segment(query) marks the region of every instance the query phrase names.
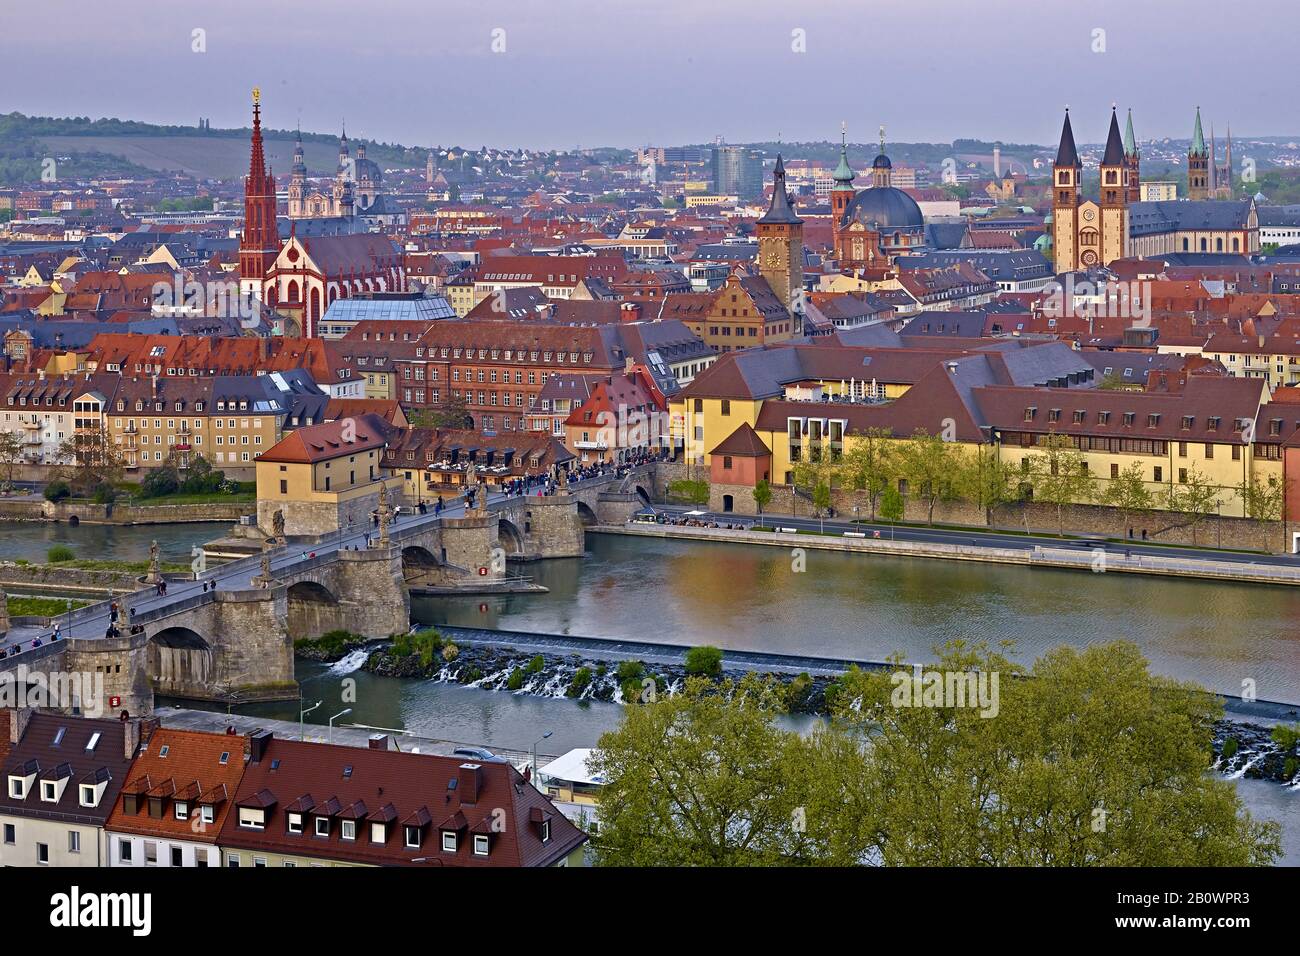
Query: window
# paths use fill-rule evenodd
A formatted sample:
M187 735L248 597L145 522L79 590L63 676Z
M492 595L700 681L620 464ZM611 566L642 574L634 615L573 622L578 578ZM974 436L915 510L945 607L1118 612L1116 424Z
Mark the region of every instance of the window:
M355 840L356 836L355 830L356 826L355 821L351 820L341 820L341 838L345 840Z
M41 865L49 865L49 848L48 844L38 842L36 845L37 855L37 862Z
M487 856L489 852L489 837L486 835L475 835L474 840L474 847L473 851L475 856Z
M57 785L55 781L41 781L41 800L44 802L56 802L58 798L57 795Z
M14 845L16 842L16 828L14 824L4 824L3 837L4 843L7 845Z
M144 848L145 862L146 866L156 866L158 861L158 843L147 839L144 843Z
M214 823L215 811L213 805L202 805L200 815L201 821L206 824L210 824Z
M317 837L328 837L330 830L330 821L328 817L318 816L314 819L315 827L314 832Z
M372 822L371 827L371 842L376 843L384 843L386 839L386 825L382 822Z
M121 839L119 842L119 859L123 862L131 862L133 858L133 842L128 839Z
M96 807L98 802L95 786L83 784L79 786L79 802L82 807Z
M181 867L184 865L183 860L183 849L179 846L172 846L170 849L170 865L174 867Z
M254 808L240 807L238 813L238 824L240 827L253 829L263 829L265 824L265 811L260 808Z
M188 804L184 801L177 801L174 805L174 815L176 820L184 820L188 819Z
M1162 466L1154 466L1153 471L1153 480L1156 482L1162 482L1163 478L1163 471Z
M448 852L455 852L457 848L457 836L455 832L445 830L442 834L442 850Z
M551 835L551 826L549 820L543 820L541 826L541 839L543 843L549 842Z
M303 832L303 815L300 813L288 813L288 831L290 834L299 835Z
M80 839L80 832L71 829L68 833L68 852L72 854L79 854L81 846Z
M408 848L419 848L421 844L420 837L420 829L415 826L407 826L404 828L405 838L405 846Z
M22 778L10 776L9 781L9 794L12 799L25 799L25 782Z
M234 853L228 855L227 864L228 868L240 868L240 858L238 854L232 854Z

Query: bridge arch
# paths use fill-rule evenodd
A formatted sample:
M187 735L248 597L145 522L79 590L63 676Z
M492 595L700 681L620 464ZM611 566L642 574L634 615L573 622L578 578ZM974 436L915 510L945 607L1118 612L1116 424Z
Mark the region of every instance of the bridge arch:
M214 671L213 650L209 641L196 631L184 626L170 626L162 629L151 635L148 648L149 676L157 694L184 697L210 697L210 686Z
M287 590L287 616L286 623L289 636L294 639L314 638L340 627L339 601L336 595L318 581L303 580L291 584Z
M288 598L291 605L295 602L306 603L327 604L334 605L338 603L337 597L326 587L318 582L310 580L303 580L293 583L288 589Z
M591 526L598 523L596 514L591 507L581 500L577 500L577 512L580 519L584 526Z
M513 522L506 518L498 517L498 543L507 555L516 555L523 554L525 550L524 536Z
M643 505L648 506L652 504L651 497L645 488L642 485L638 484L634 487L634 491L640 499Z

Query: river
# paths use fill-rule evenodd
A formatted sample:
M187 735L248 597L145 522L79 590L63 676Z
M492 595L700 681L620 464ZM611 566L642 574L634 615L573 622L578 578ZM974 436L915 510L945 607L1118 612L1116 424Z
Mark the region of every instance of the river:
M1198 581L807 551L805 571L794 571L789 551L755 546L590 535L587 558L527 564L521 570L551 590L547 594L412 600L412 616L421 623L653 641L876 660L896 652L925 661L934 645L952 637L1015 642L1013 657L1026 661L1062 643L1081 647L1123 637L1136 642L1152 663L1152 672L1195 681L1219 693L1236 694L1253 679L1258 698L1300 702L1300 590ZM306 719L317 724L350 706L345 722L392 728L463 743L527 750L543 732L552 731L540 748L550 755L589 745L620 720L620 705L512 695L424 681L386 679L350 668L299 662L305 704L323 703ZM168 560L187 557L190 545L220 536L221 524L119 527L13 523L0 527L0 558L41 560L50 544L67 543L82 556L143 561L154 538ZM1263 781L1239 780L1237 786L1252 813L1284 822L1285 864L1300 865L1300 791ZM298 718L295 702L240 708L245 712L291 720ZM343 701L343 676L355 679L355 700Z

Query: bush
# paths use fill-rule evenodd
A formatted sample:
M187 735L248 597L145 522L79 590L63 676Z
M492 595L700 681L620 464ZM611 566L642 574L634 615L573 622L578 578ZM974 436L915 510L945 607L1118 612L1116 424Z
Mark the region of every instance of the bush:
M449 663L457 659L459 655L459 648L453 643L447 643L441 650L441 655L444 661Z
M578 697L592 682L592 672L590 668L584 666L577 669L566 692L569 697Z
M524 670L525 674L530 676L540 673L544 668L544 659L542 655L538 655L532 658Z
M639 681L644 674L645 667L641 661L626 660L619 663L616 674L621 684L630 680L635 680Z
M813 681L809 673L803 672L796 676L785 688L785 700L788 711L798 711L806 702L813 688Z
M693 676L720 677L722 672L722 650L708 645L689 649L686 655L685 668L687 675Z
M154 469L141 481L140 496L144 498L162 497L176 493L180 487L180 481L176 469L171 465L166 463L159 467Z
M646 688L642 678L629 678L621 682L620 686L623 699L625 703L646 703Z
M1229 737L1225 740L1222 747L1222 756L1224 760L1229 760L1237 754L1239 747L1239 742L1234 738Z
M75 559L76 555L72 548L65 545L60 544L52 547L47 551L47 563L60 563L70 561Z
M422 667L428 667L433 661L436 654L443 649L443 642L438 632L432 628L418 632L394 635L391 651L397 657L418 657Z
M510 674L506 684L506 688L511 691L518 691L524 686L525 680L524 672L520 668L515 668Z
M62 480L58 480L48 484L44 490L44 497L51 502L57 502L65 499L71 496L71 489L68 483Z
M680 479L670 483L667 490L671 496L695 505L707 505L710 497L710 487L708 481L702 480Z
M92 499L96 504L111 504L116 501L118 494L117 490L110 482L102 482L93 490Z

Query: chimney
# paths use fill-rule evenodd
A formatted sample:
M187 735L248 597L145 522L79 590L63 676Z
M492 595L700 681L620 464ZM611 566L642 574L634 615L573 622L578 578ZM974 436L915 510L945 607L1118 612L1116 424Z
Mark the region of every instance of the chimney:
M249 744L250 762L255 763L260 761L265 755L267 748L273 737L273 732L268 730L260 729L253 732L249 738Z
M635 364L634 358L630 355L626 355L625 360L624 371L626 375L631 376L634 370Z
M1258 335L1258 347L1262 349L1265 344L1265 337L1262 333Z
M124 741L124 757L129 760L134 758L136 750L140 742L141 732L140 720L136 718L123 721Z
M9 726L10 730L10 743L15 746L20 742L33 713L33 709L28 707L21 707L10 710Z
M392 749L389 735L381 733L377 733L371 735L368 739L368 748L374 750L387 750Z
M473 763L465 763L460 766L460 799L463 804L476 804L481 787L481 768L479 764Z

